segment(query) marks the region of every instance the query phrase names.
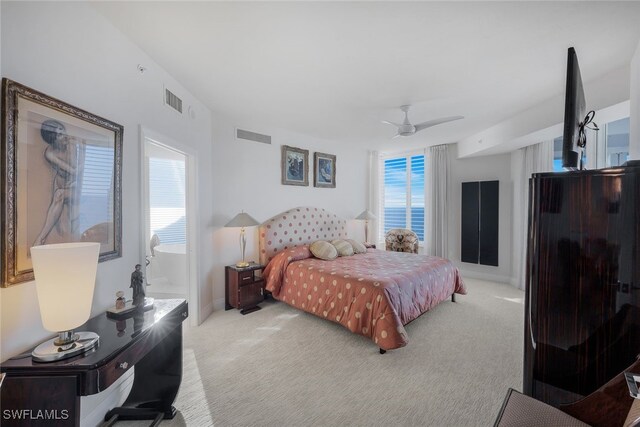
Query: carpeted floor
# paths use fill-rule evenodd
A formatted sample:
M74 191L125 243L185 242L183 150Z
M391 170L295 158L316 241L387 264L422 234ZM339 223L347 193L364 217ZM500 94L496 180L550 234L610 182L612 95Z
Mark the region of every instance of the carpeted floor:
M523 332L523 292L507 285L466 278L468 296L457 296L457 302L445 301L407 326L410 341L406 347L380 355L374 343L363 337L355 335L338 325L299 311L279 302L264 302L260 311L244 316L237 311L216 312L199 327L185 329L183 382L175 405L179 412L174 420L162 422L164 426L489 426L493 423L509 386L521 391Z

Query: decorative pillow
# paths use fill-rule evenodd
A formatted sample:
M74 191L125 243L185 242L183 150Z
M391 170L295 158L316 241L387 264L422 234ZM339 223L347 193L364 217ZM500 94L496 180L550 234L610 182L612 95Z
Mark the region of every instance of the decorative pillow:
M319 240L312 243L309 248L312 254L317 258L325 260L332 260L338 257L338 252L335 246L333 246L330 242L326 241Z
M352 239L347 239L346 241L351 244L354 254L366 253L367 249L365 245Z
M337 250L339 256L350 256L354 254L354 251L352 245L348 242L344 240L340 239L336 239L331 241L331 243Z

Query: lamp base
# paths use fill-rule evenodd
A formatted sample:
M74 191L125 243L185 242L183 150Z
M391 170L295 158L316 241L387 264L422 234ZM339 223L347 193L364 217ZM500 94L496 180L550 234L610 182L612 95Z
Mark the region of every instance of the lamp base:
M236 263L236 267L239 268L244 268L248 267L251 263L245 261L241 261L241 262Z
M60 346L53 343L59 338L53 338L37 346L32 353L32 360L38 362L51 362L69 358L88 351L94 348L99 343L99 337L96 333L90 332L79 332L75 334L78 338L72 343L65 346Z

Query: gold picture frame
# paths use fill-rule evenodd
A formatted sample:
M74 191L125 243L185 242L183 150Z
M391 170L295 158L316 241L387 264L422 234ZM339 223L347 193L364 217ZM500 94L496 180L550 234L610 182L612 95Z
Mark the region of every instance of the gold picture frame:
M34 279L29 251L32 246L43 244L84 241L101 242L99 262L122 256L121 190L123 126L78 108L6 78L2 80L2 97L3 101L0 161L2 165L1 208L3 219L1 227L2 241L2 288Z

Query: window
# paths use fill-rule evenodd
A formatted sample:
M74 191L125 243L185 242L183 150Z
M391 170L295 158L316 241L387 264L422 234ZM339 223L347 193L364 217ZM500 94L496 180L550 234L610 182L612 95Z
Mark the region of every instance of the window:
M408 155L400 157L391 157L383 158L381 162L381 169L383 177L382 198L381 196L382 206L381 237L389 230L395 228L409 228L417 234L420 241L424 241L425 179L424 175L425 171L424 155Z
M162 243L186 243L185 191L185 164L184 160L156 157L148 157L149 175L149 230L150 236L157 234Z
M624 164L629 158L629 130L630 122L628 117L622 119L606 123L600 126L600 130L597 134L597 138L587 143L587 151L593 153L596 159L596 168L609 167L615 167ZM562 152L563 138L561 136L554 139L554 147L553 172L561 172L565 170L562 167ZM586 165L587 155L584 159ZM594 143L594 147L589 146Z
M553 172L560 172L564 171L562 164L563 137L561 136L553 140L554 149L553 154L554 152L553 163Z
M605 163L606 167L613 167L623 165L629 158L629 137L630 121L628 117L623 119L607 123L602 133L605 135L606 152Z

